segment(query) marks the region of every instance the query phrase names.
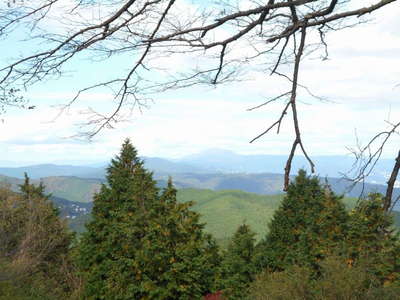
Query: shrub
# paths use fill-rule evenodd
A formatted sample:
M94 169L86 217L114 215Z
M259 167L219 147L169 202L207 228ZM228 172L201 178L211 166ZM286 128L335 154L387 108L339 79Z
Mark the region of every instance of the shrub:
M379 282L379 279L370 273L367 265L360 264L356 266L349 265L344 257L330 256L325 259L321 264L321 273L316 279L313 274L313 270L303 266L293 266L281 272L265 272L258 276L250 287L248 299L261 300L283 300L292 299L327 300L361 300L390 299L399 299L400 291L399 286L393 285L384 288Z

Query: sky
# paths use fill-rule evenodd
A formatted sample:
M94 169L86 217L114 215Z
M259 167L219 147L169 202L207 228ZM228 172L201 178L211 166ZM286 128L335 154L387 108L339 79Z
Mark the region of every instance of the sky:
M59 116L59 105L72 98L76 89L101 77L90 61L83 59L69 66L71 73L61 79L36 86L28 91L30 103L37 106L34 110L9 109L0 124L0 165L9 166L50 162L80 164L106 161L117 153L123 140L129 136L141 155L171 158L177 158L213 148L219 148L245 154L288 154L293 140L291 116L287 118L279 135L273 132L250 144L251 140L276 120L282 108L282 103L275 103L253 111L247 110L278 94L282 83L257 69L248 71L245 80L215 87L202 86L170 91L154 95L142 111L134 111L125 122L118 123L116 128L102 131L90 141L77 138L77 134L81 129L79 125L86 121L86 107L109 108L111 95L100 91L86 94L78 104L72 107L70 111ZM303 61L300 77L300 82L308 87L313 93L327 100L320 101L303 92L299 94L299 120L305 147L311 155L326 155L349 154L348 148L355 147L359 143L365 143L378 132L388 128L388 122L398 122L400 118L400 31L400 3L396 2L370 15L368 23L329 34L327 40L329 47L329 60L322 61L317 54L312 54ZM169 68L169 72L177 71L182 64L187 63L179 58L168 58L157 61ZM26 41L24 48L16 39L9 43L3 58L27 50ZM104 66L109 76L124 66L126 56ZM397 135L385 150L384 157L394 157L400 143L400 139ZM190 8L196 1L188 1L184 4Z

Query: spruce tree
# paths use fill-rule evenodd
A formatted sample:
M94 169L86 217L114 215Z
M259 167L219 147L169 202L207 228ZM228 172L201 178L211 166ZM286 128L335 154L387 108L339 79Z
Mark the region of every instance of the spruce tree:
M327 186L323 186L316 177L309 177L304 170L300 170L298 175L293 182L289 185L288 190L279 208L274 214L273 218L269 225L269 231L265 238L257 247L257 263L259 268L267 268L273 271L279 270L283 270L292 265L302 265L310 267L314 269L318 269L318 261L322 259L326 256L338 252L343 242L346 231L347 215L344 205L341 201L341 197L336 196Z
M217 260L216 247L212 240L202 232L203 225L199 223L199 215L189 210L190 204L176 203L176 191L170 181L165 189L160 193L152 177L152 173L146 170L129 140L125 140L120 155L113 159L107 171L107 182L94 197L93 218L81 240L79 262L86 282L85 295L88 299L197 299L210 290L213 276L213 263Z
M256 273L256 269L254 263L255 241L255 234L247 224L241 224L233 236L223 257L221 268L221 288L225 297L229 299L244 299L248 292L249 285L254 279Z

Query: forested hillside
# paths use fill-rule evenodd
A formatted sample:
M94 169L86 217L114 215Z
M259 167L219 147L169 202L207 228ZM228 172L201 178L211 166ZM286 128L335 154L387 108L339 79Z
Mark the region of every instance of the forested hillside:
M210 233L225 246L227 240L233 235L239 225L246 223L255 231L257 240L261 239L267 232L269 223L275 211L279 206L283 198L283 194L275 195L261 195L235 190L225 190L219 191L195 189L180 189L177 193L177 200L182 203L192 201L194 202L192 209L200 214L200 219L205 225L205 230ZM68 220L73 229L79 232L84 231L84 223L91 217L85 214L81 214L76 218ZM344 201L348 208L354 208L357 198L345 198Z
M219 190L241 190L246 192L267 195L274 195L282 193L283 183L283 175L268 173L253 174L237 173L233 174L219 173L171 173L169 174L155 174L155 178L159 187L165 186L169 176L173 176L175 185L178 189L189 188ZM46 191L54 196L77 202L91 202L94 192L98 191L100 186L106 180L98 178L84 178L73 176L51 176L31 181L37 183L42 181L46 187ZM371 192L385 192L385 185L366 183L359 183L350 189L351 183L341 178L326 178L333 191L339 194L343 194L347 197L358 197L362 194L366 195ZM0 182L10 182L15 190L17 185L23 181L21 179L0 175ZM400 188L394 188L394 197L400 196ZM321 178L324 182L325 178Z
M274 212L278 207L285 194L280 193L272 195L281 191L274 185L279 185L279 180L282 180L282 176L277 174L177 174L174 178L177 187L179 187L177 194L178 201L182 202L195 201L192 209L199 213L201 221L205 224L205 230L213 235L222 243L232 236L238 226L244 222L250 225L256 234L256 238L259 239L266 234L268 225ZM72 177L47 177L42 179L47 191L52 194L52 199L56 206L60 208L61 215L68 218L71 228L78 232L83 232L85 222L90 219L90 215L94 193L98 191L103 180ZM15 178L2 177L1 181L12 183L15 190L22 180ZM344 201L349 209L354 207L358 197L345 197ZM329 179L336 184L332 187L345 192L344 182L338 179ZM260 191L264 185L269 195L247 192L239 189L241 187L250 190ZM366 190L375 191L383 190L383 186L366 185ZM158 186L165 186L167 176L159 178ZM356 187L350 195L359 196L361 187ZM191 186L212 187L216 189L207 189L191 188Z
M171 176L162 188L144 166L131 142L126 139L119 155L111 161L104 184L92 179L86 180L75 177L47 177L46 182L64 192L75 191L74 199L85 198L82 202L71 201L46 194L45 180L34 185L26 174L23 181L11 178L8 185L3 181L0 191L0 236L3 245L0 250L0 299L89 299L93 298L116 299L198 299L214 293L227 299L259 298L272 293L279 295L296 291L295 285L301 281L305 287L298 299L303 299L305 294L313 295L310 299L318 299L322 289L323 293L366 296L380 294L390 299L398 292L400 243L391 216L382 209L383 197L378 193L372 193L362 200L337 196L327 184L301 170L290 184L286 194L262 195L237 190L175 189ZM331 276L347 282L347 276L363 279L336 289L338 281ZM324 286L326 281L335 281L335 289ZM87 188L85 181L92 188L97 185L96 192ZM91 202L86 201L90 194L94 195ZM286 297L276 296L272 299L287 299Z

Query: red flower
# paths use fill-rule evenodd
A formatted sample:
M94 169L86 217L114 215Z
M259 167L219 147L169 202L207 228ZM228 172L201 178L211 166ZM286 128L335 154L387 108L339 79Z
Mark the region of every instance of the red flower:
M223 300L222 293L222 291L217 291L217 292L210 294L208 294L202 299L207 300Z

